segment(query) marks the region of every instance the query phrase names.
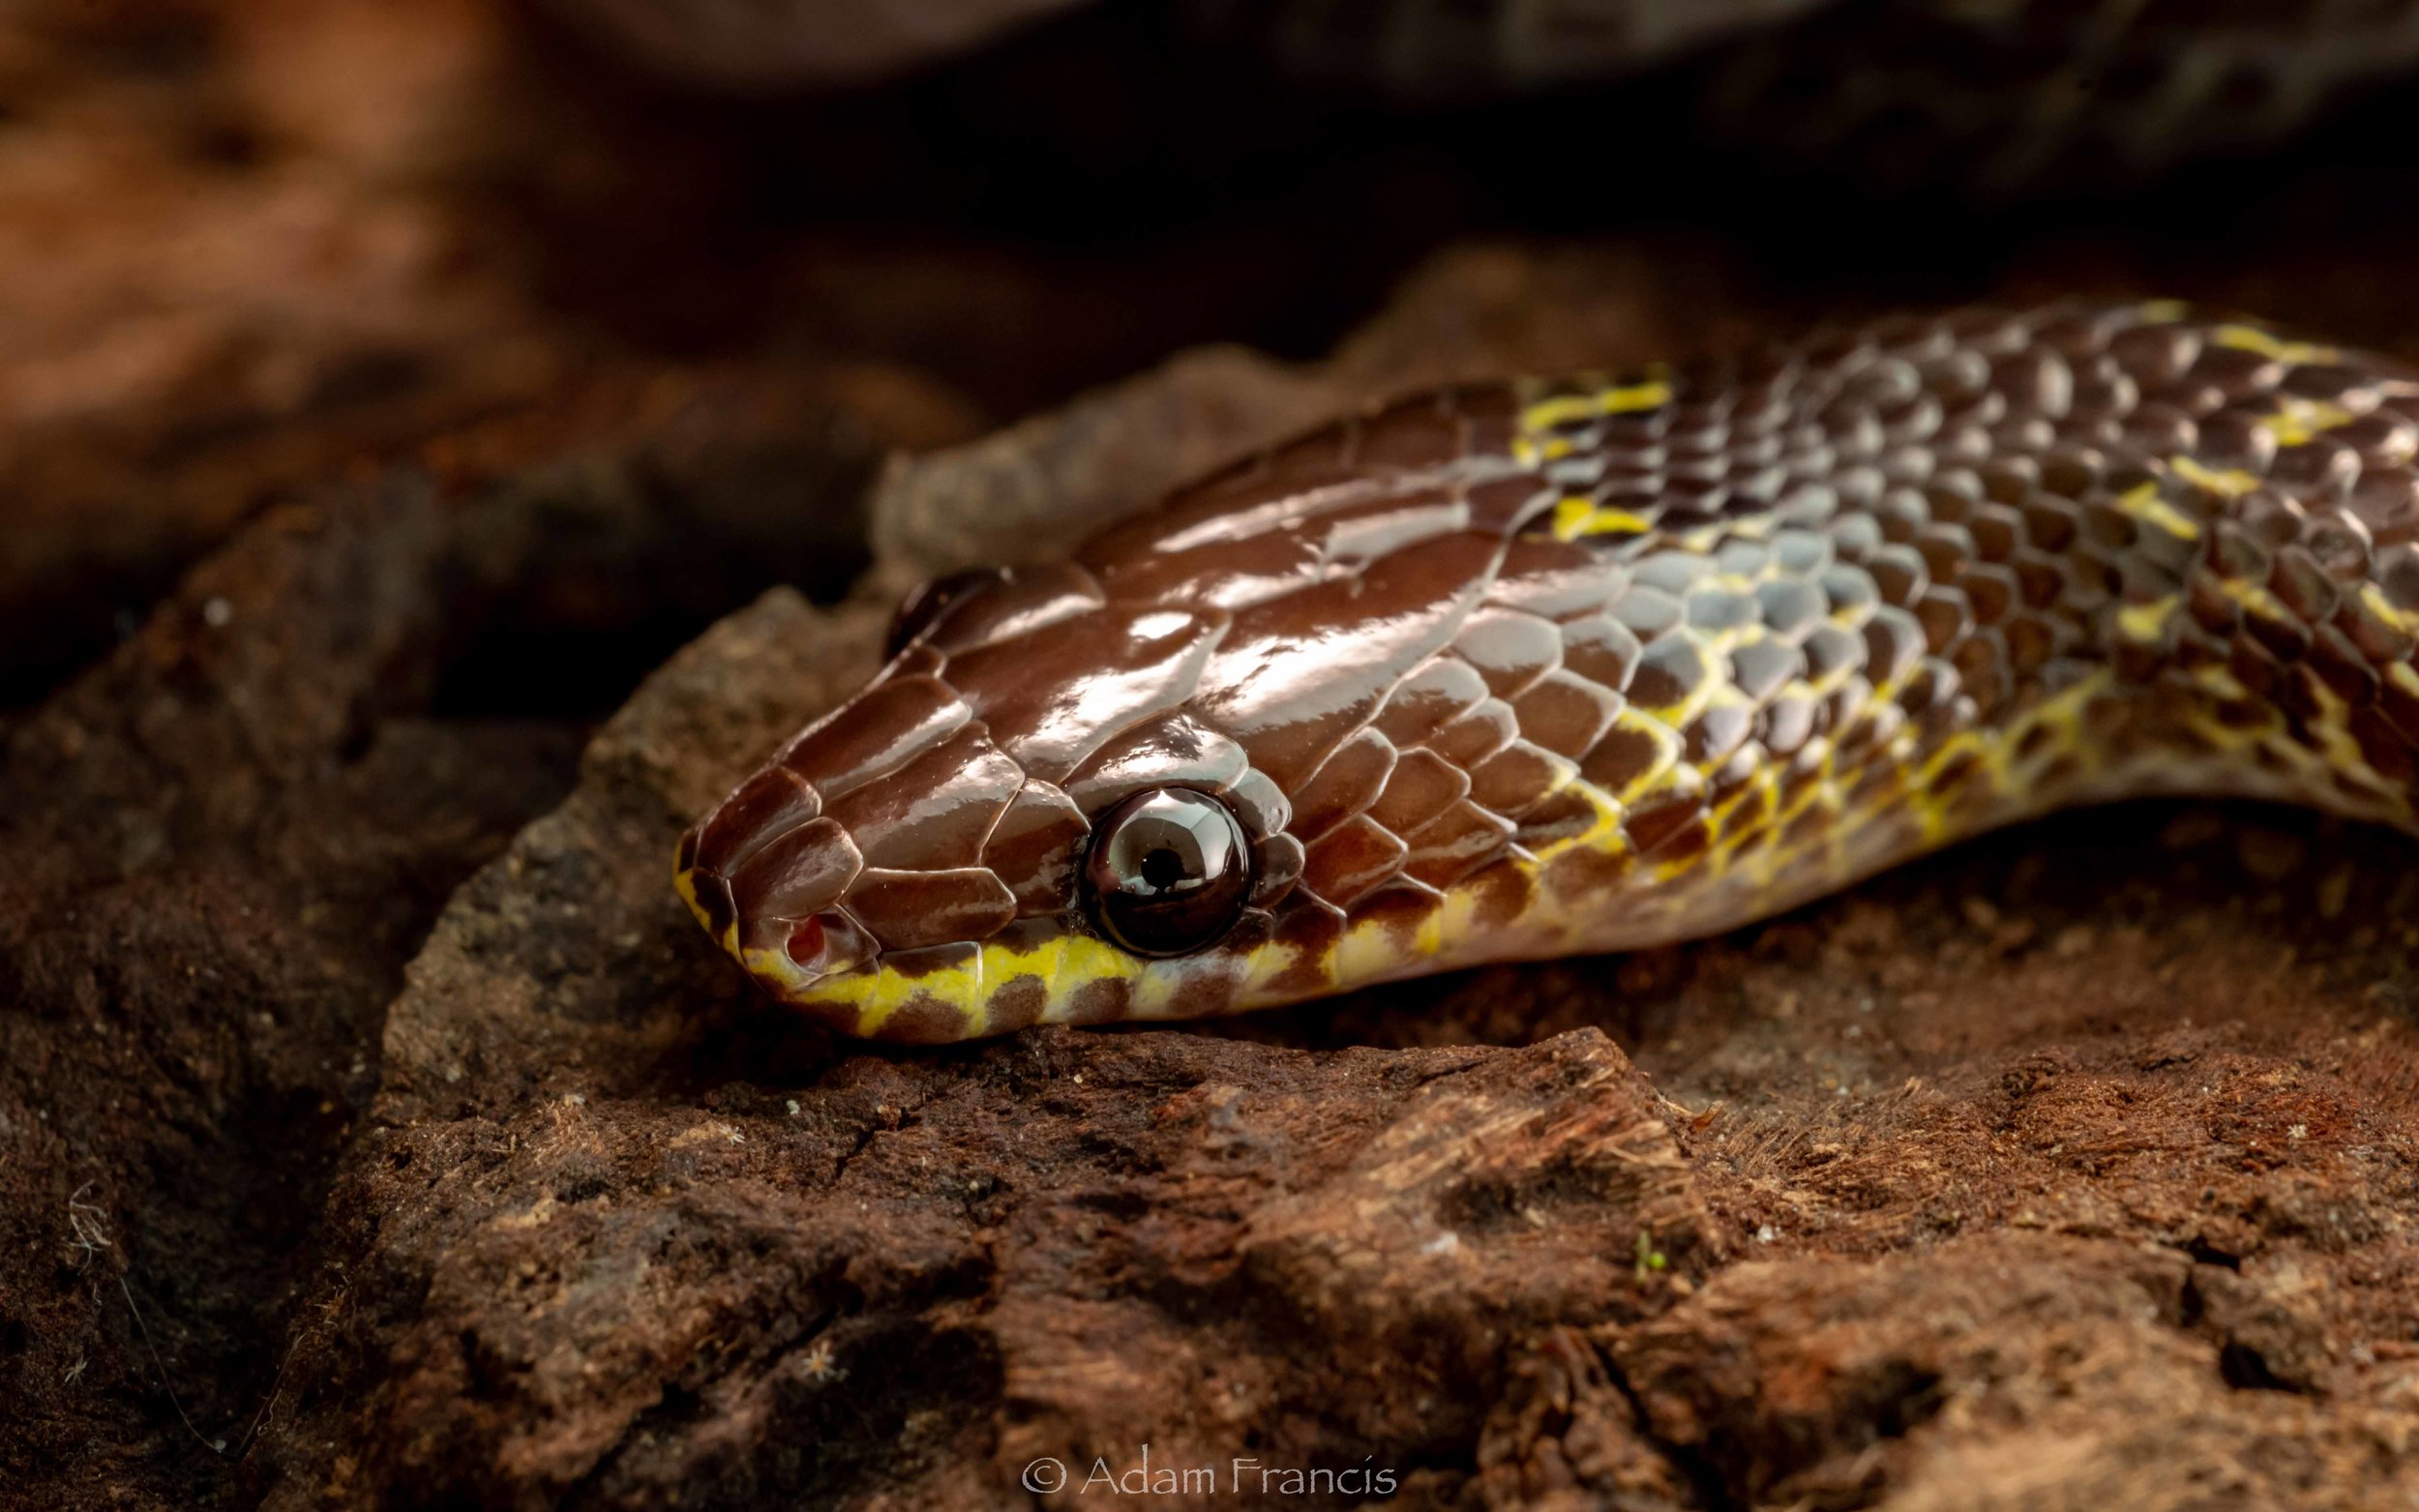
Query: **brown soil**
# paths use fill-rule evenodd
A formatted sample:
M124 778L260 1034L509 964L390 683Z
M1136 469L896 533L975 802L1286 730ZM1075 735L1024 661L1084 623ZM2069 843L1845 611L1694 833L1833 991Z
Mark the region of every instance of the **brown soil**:
M1131 43L1130 18L1077 22L884 96L774 107L667 100L523 13L474 3L266 7L41 7L8 38L0 288L45 318L4 327L0 594L0 1505L171 1507L1086 1506L1176 1472L1158 1505L2039 1508L2406 1505L2419 1479L2419 878L2407 842L2283 811L2168 804L2081 815L1976 843L1750 932L1650 954L1463 974L1187 1030L1039 1032L935 1053L867 1052L764 1010L668 889L673 836L771 744L864 676L895 586L940 567L1039 550L1204 467L1370 394L1475 372L1618 365L1904 297L2131 289L2212 297L2419 354L2419 308L2404 297L2419 198L2344 134L2266 176L2255 214L2187 236L2177 198L1967 223L1902 207L1843 230L1859 258L1708 212L1686 197L1567 240L1466 238L1386 289L1447 232L1554 222L1518 195L1471 211L1487 162L1444 154L1423 179L1341 148L1362 189L1085 242L1024 237L978 193L906 230L858 175L930 168L912 132ZM825 221L767 208L801 183L846 201ZM1381 213L1389 181L1461 210Z

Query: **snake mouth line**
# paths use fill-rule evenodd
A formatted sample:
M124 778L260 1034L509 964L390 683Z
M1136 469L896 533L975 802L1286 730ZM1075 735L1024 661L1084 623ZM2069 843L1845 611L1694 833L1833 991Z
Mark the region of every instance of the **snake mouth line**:
M741 922L729 876L694 863L695 831L683 837L675 870L675 889L705 932L775 995L788 1002L799 1002L821 983L880 965L882 954L869 934L841 906L812 910L798 917L762 916Z

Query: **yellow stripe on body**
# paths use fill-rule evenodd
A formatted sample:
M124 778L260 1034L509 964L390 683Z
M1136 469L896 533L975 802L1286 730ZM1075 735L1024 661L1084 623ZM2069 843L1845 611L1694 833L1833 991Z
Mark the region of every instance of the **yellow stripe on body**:
M1608 387L1586 393L1561 395L1535 402L1523 410L1518 424L1525 433L1534 436L1573 422L1654 409L1670 402L1673 394L1669 382L1659 375L1636 383Z
M2180 595L2167 595L2144 603L2122 606L2116 613L2117 629L2130 639L2144 642L2156 642L2161 638L2166 626L2173 620L2181 603Z
M2278 413L2259 419L2258 424L2272 434L2280 446L2291 446L2306 443L2325 431L2348 424L2357 418L2352 411L2334 403L2305 399L2291 398L2283 400Z
M2260 479L2243 469L2213 469L2188 456L2178 455L2168 459L2166 465L2172 473L2211 492L2229 499L2238 498L2259 487Z
M2302 724L2318 743L2315 748L2296 738L2278 708L2267 699L2255 697L2225 667L2197 667L2191 681L2211 698L2211 708L2195 713L2194 729L2218 752L2264 751L2292 771L2290 780L2261 782L2247 789L2261 796L2316 802L2338 812L2347 812L2344 792L2337 778L2347 775L2367 789L2366 816L2410 828L2415 819L2409 792L2371 765L2349 727L2350 705L2320 681L2310 686L2317 716ZM2271 717L2255 729L2225 724L2213 711L2217 703L2255 703ZM2419 673L2399 663L2387 674L2413 694L2419 694Z
M1652 528L1649 519L1628 511L1604 507L1583 498L1566 498L1557 504L1551 523L1551 533L1556 540L1568 542L1589 536L1612 534L1627 535L1642 534Z
M2379 585L2373 581L2361 584L2359 595L2362 604L2386 624L2405 634L2419 636L2419 611L2405 610L2394 605ZM2391 669L2392 673L2409 672L2407 665L2398 663Z
M2289 363L2309 365L2326 365L2340 362L2342 354L2339 348L2295 341L2286 341L2256 327L2241 324L2228 324L2216 327L2209 339L2217 344Z
M2272 621L2290 622L2296 617L2273 592L2261 584L2238 578L2221 578L2216 580L2221 591L2248 611Z
M2169 534L2185 540L2198 540L2202 533L2201 526L2161 496L2156 481L2141 484L2113 498L2110 506L2132 518L2153 525Z

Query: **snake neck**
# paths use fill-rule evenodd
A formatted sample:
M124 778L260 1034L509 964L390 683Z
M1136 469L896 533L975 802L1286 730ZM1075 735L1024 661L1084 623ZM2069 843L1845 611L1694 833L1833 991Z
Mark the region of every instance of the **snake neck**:
M1767 511L1723 515L1615 483L1607 444L1633 404L1675 402L1660 380L1554 387L1526 393L1511 452L1572 488L1522 533L1593 544L1625 574L1612 612L1641 633L1641 660L1609 740L1581 762L1573 784L1598 822L1540 846L1537 911L1562 947L1626 948L1697 935L1785 909L1919 854L2002 825L2079 804L2151 795L2247 796L2299 803L2411 830L2419 723L2419 574L2410 459L2419 446L2419 388L2404 371L2237 324L2190 324L2167 307L2141 307L1985 346L1985 362L1935 328L1924 360L1868 360L1860 386L1896 395L1878 429L1901 442L1879 460L1779 493ZM1995 427L1959 429L1938 375L1960 360L1996 379ZM1728 390L1723 422L1747 408L1753 382ZM1472 938L1471 957L1491 957L1505 941Z

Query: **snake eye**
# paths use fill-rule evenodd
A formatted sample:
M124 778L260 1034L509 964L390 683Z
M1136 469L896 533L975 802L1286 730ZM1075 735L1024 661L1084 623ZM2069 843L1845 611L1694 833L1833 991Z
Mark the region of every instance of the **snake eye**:
M1084 878L1093 915L1100 928L1121 946L1139 955L1160 957L1185 954L1219 939L1239 917L1250 887L1248 856L1241 828L1224 804L1196 790L1170 788L1143 792L1119 803L1098 824L1085 864Z
M887 633L883 653L885 660L893 658L912 640L936 623L943 612L971 593L1000 579L1003 576L997 568L976 568L958 571L925 581L905 596L894 615Z

